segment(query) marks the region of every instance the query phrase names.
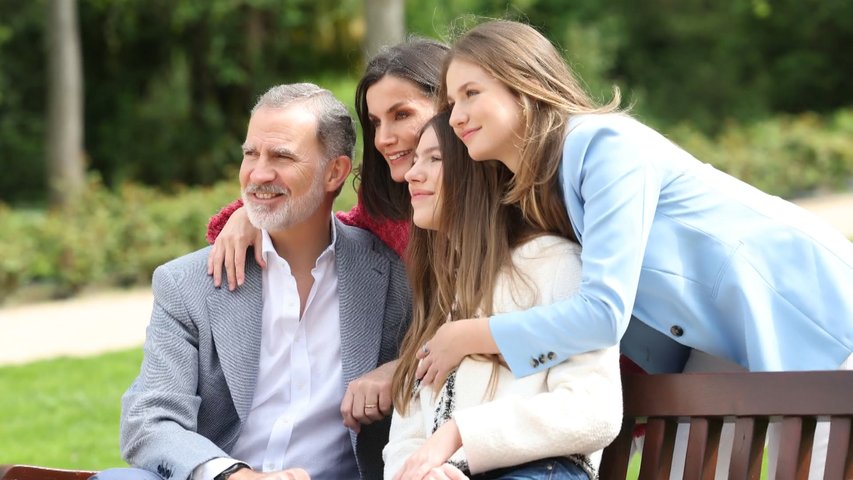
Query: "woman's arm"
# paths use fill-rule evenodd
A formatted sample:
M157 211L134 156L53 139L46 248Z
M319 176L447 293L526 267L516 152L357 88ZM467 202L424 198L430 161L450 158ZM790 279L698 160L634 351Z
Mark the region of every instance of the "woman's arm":
M529 397L506 396L472 407L458 410L454 415L471 472L475 473L516 465L543 458L576 454L588 454L604 448L617 436L621 427L622 405L621 387L618 360L618 347L612 347L576 355L549 370L547 374L548 391Z
M402 470L406 460L427 441L427 433L424 428L424 420L419 398L416 394L410 403L405 416L401 414L396 408L393 413L388 442L383 449L384 471L384 478L393 479Z
M575 355L534 378L516 379L503 368L499 388L506 391L493 401L457 410L455 417L472 473L521 464L548 457L590 453L602 449L614 439L621 427L621 390L618 346ZM513 252L513 261L518 272L515 276L501 275L496 285L494 307L496 311L514 311L533 304L545 305L570 297L578 291L582 274L581 253L578 245L556 236L543 236L530 241ZM462 368L456 378L461 381Z
M643 260L662 185L661 174L656 168L656 157L676 150L665 138L640 123L620 115L589 115L575 123L564 144L561 172L563 191L571 219L582 245L583 276L580 292L568 299L522 311L495 315L489 319L487 329L481 319L461 320L444 325L428 343L431 352L442 352L442 358L434 365L428 355L418 372L426 380L443 377L468 354L493 352L474 349L492 342L503 356L514 374L522 377L553 366L576 354L609 347L618 343L626 329L633 309ZM480 341L456 342L461 333L477 337Z
M243 207L243 200L238 198L221 209L214 215L209 220L207 228L206 239L210 245L214 244L216 239L223 229L231 216L235 211Z
M399 256L403 257L408 243L409 233L409 221L398 221L386 219L376 219L368 215L366 211L359 202L348 212L338 212L336 215L339 220L348 225L358 227L369 231L375 235Z
M263 258L261 246L261 231L252 225L243 206L242 200L238 199L225 207L210 219L208 225L207 240L214 245L208 255L208 275L213 275L214 285L218 288L222 283L222 271L224 266L226 274L229 290L233 290L244 283L245 275L246 250L253 245L255 261L264 269L266 265Z
M576 354L616 345L627 327L633 308L644 256L661 189L661 174L656 167L656 155L662 155L673 147L662 136L628 117L616 115L582 117L565 140L561 171L564 196L574 226L583 246L582 257L583 269L581 286L577 295L551 305L492 317L490 321L491 333L515 376L524 376L549 367ZM551 351L555 360L537 364L531 360Z

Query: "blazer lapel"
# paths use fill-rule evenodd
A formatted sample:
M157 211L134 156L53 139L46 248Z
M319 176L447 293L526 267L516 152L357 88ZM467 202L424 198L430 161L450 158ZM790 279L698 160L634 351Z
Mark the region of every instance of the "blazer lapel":
M369 244L357 241L350 227L345 226L335 219L337 231L335 251L338 274L338 286L340 309L341 352L343 377L345 384L376 368L379 357L390 266L388 259L371 249Z
M244 284L232 293L225 286L207 298L207 305L215 349L235 407L241 422L245 422L253 401L259 365L263 306L262 293L262 279L260 267L254 262L251 255L247 255L247 268Z

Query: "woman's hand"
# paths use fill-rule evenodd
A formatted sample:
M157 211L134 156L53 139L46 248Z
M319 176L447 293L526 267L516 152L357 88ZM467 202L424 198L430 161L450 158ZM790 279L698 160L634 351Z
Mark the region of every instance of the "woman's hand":
M245 208L239 208L232 214L216 239L208 257L208 275L213 275L214 285L219 288L222 283L222 275L223 263L227 273L228 287L232 291L243 284L245 279L245 270L246 252L249 246L254 246L254 252L255 260L262 268L266 268L261 249L262 242L261 232L252 225L248 218Z
M427 475L423 478L426 480L471 480L463 472L453 465L446 463L429 471Z
M447 478L454 479L467 477L447 476L442 467L445 463L462 445L461 436L455 421L451 419L443 425L418 448L406 461L401 471L395 475L394 480L422 480L426 478ZM457 469L453 468L450 473L455 470L461 474Z
M420 379L423 386L443 383L450 371L457 367L465 356L476 354L490 354L499 353L497 346L492 338L488 323L489 318L474 318L448 322L441 326L433 337L418 352L417 356L421 361L416 372L416 378Z

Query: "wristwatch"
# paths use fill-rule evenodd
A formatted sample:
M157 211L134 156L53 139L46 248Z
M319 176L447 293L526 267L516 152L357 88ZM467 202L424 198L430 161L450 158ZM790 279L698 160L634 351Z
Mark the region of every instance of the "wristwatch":
M214 480L226 480L232 475L238 471L247 468L252 469L247 463L239 462L234 464L214 477Z

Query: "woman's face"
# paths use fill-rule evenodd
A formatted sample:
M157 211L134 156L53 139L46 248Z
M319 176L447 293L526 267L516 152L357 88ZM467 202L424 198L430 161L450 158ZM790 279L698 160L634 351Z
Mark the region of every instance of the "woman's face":
M501 82L494 78L476 64L460 59L453 59L449 65L446 73L447 99L452 107L450 123L458 137L464 142L472 159L477 160L498 160L505 164L511 171L516 172L520 160L524 126L521 106L516 96Z
M437 230L441 213L442 158L436 133L433 128L427 128L422 135L414 153L414 163L405 175L405 180L408 181L413 215L412 220L417 227L430 230Z
M435 113L432 99L425 95L415 83L388 74L367 89L366 96L369 118L375 129L374 138L375 147L388 163L391 177L396 182L405 182L405 174L411 166L418 133L423 126Z

